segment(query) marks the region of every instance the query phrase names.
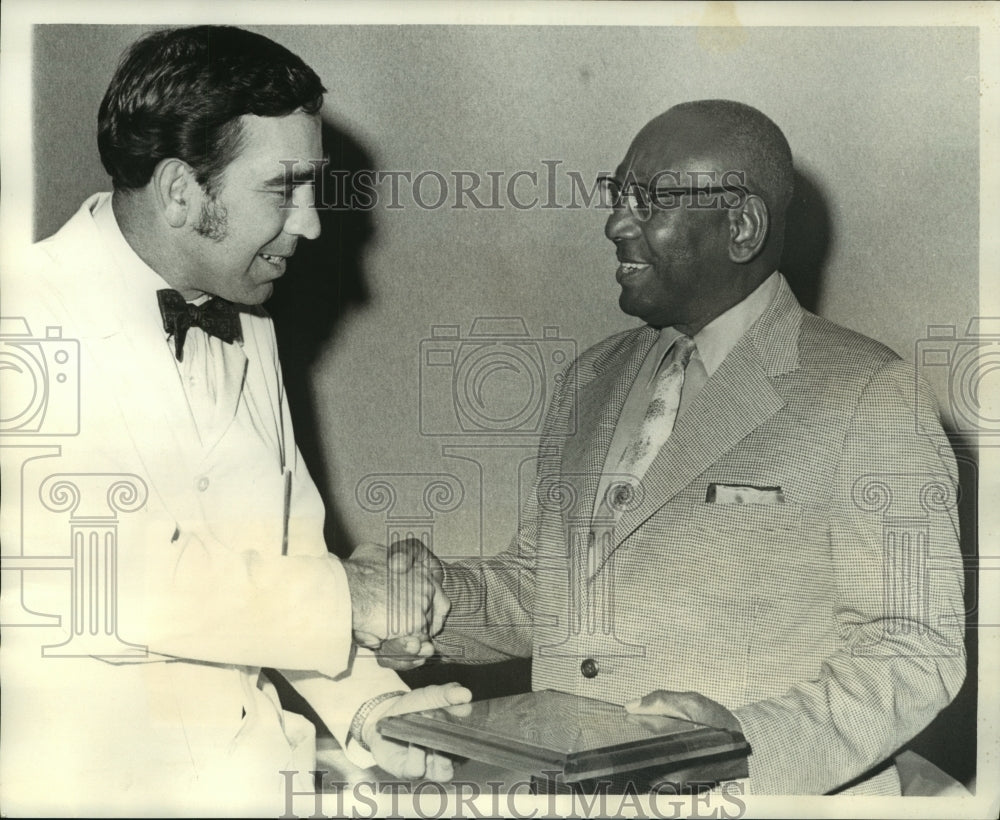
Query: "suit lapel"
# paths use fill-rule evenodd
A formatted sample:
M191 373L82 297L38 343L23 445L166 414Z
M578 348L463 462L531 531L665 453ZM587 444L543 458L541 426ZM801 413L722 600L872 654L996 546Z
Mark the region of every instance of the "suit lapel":
M112 384L121 385L114 395L123 413L130 438L141 458L149 476L167 508L181 520L196 517L196 511L185 502L196 497L192 493L176 491L186 482L194 480L200 459L201 441L169 349L155 325L152 334L129 320L125 332L95 341L95 356L108 373Z
M127 427L127 433L164 505L179 519L192 518L197 511L180 499L193 500L193 494L176 492L177 487L195 476L202 447L169 345L164 341L159 311L154 295L144 293L124 275L106 249L86 207L66 226L53 255L66 269L80 269L80 256L90 259L87 268L74 278L75 292L71 312L83 334L82 343L91 348L94 362L105 374L106 388L112 390ZM98 431L103 435L121 436L122 430ZM88 389L84 380L80 389Z
M646 355L658 338L658 331L648 326L637 330L632 340L605 363L598 364L599 371L596 377L578 388L577 401L577 433L567 440L563 450L562 469L563 480L571 484L578 500L573 510L574 517L589 522L608 450L625 401Z
M700 391L644 476L635 507L623 511L615 528L612 549L616 548L652 515L744 438L782 408L786 402L773 386L773 377L798 367L798 334L802 316L801 309L784 280L776 298L734 348Z
M636 507L623 511L615 528L614 547L618 545L656 511L748 434L784 406L784 400L774 389L759 363L745 350L734 350L704 386L644 476Z

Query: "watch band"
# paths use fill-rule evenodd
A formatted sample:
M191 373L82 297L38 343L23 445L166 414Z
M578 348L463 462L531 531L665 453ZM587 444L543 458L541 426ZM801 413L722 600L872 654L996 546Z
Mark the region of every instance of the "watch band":
M363 739L362 732L369 715L380 704L389 699L407 694L407 690L395 690L375 696L364 703L355 714L350 726L348 737L352 737L366 752L371 752L370 746Z

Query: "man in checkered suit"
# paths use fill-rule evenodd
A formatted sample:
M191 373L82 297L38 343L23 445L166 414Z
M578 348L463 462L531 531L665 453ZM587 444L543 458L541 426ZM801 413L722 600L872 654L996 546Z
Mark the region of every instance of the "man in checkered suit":
M624 704L631 713L671 715L742 731L752 747L747 788L755 794L900 793L893 754L952 700L965 677L962 571L955 506L957 470L930 390L892 350L803 310L777 269L794 175L789 147L778 127L753 107L726 101L700 101L674 107L642 128L607 187L614 206L605 229L617 252L620 308L645 324L600 342L577 359L551 401L538 453L537 481L509 550L487 560L449 563L443 584L454 607L436 645L446 658L469 663L533 656L533 689L556 689ZM674 418L666 412L655 458L635 477L621 455L651 412L658 371L682 336L694 340Z

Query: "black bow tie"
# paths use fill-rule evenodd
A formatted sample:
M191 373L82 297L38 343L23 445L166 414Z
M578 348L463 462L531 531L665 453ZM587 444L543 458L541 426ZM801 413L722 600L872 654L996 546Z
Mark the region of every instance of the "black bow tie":
M174 337L175 353L178 362L183 360L183 348L188 329L193 326L202 328L207 334L215 336L228 343L243 340L238 307L234 304L218 297L214 297L200 305L194 305L187 302L179 292L171 289L162 289L157 291L157 297L165 331Z

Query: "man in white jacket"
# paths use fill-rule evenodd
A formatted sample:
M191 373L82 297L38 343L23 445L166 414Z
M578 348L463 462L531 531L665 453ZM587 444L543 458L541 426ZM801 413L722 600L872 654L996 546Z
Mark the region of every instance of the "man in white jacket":
M22 589L5 589L6 604L53 617L51 628L6 630L3 725L7 738L1 771L6 811L82 814L281 812L287 783L282 771L296 771L295 790L310 789L315 761L315 728L301 716L285 711L261 667L277 669L308 700L354 760L405 777L451 778L450 761L381 738L374 727L380 715L468 701L470 692L454 684L412 692L351 638L373 648L389 636L385 609L387 573L416 593L402 622L422 625L410 639L426 653L448 607L439 585L417 557L403 555L388 569L385 549L367 545L344 563L329 553L323 538L323 505L293 438L271 319L260 309L300 241L319 235L312 179L322 155L319 113L324 87L302 60L269 39L235 28L206 26L155 32L133 45L117 69L99 111L99 148L115 192L92 196L57 234L35 246L22 269L11 271L3 312L79 344L79 431L61 441L57 457L4 463L4 483L18 483L23 499L39 499L41 513L21 516L20 559L70 552L73 570L6 572Z

